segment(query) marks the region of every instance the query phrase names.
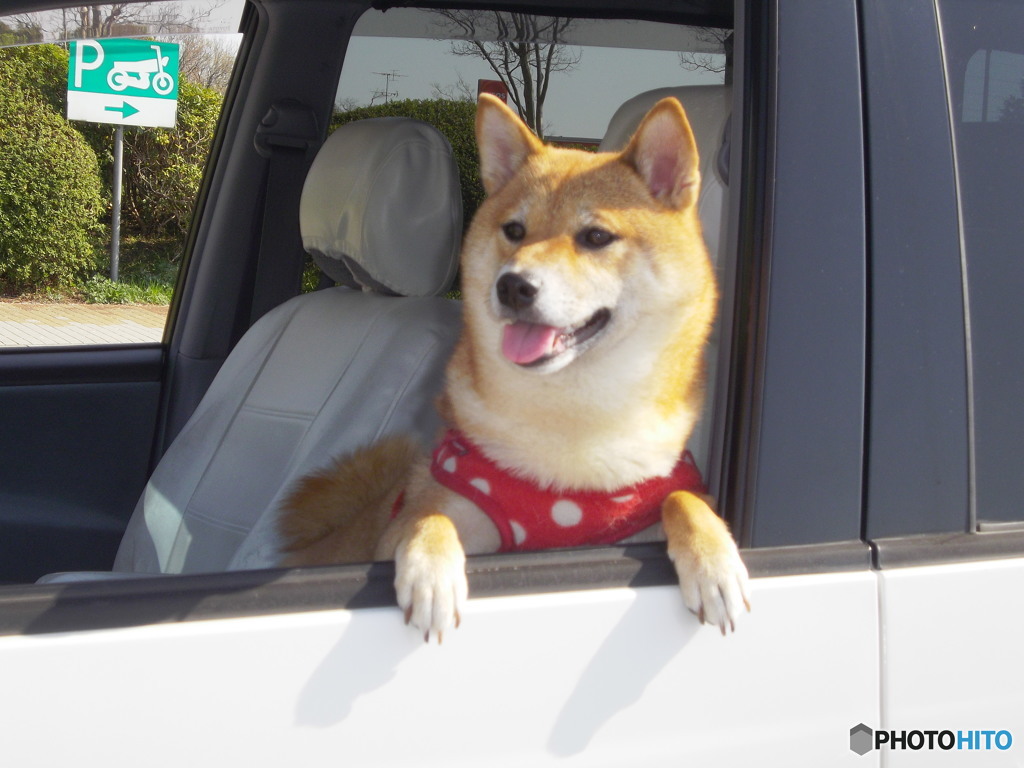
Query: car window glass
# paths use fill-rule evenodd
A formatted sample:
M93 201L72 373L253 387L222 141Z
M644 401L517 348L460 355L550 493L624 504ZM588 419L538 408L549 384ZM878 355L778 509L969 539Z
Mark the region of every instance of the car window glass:
M0 176L0 348L160 342L203 170L240 39L241 0L216 3L176 2L100 5L0 17ZM119 219L115 238L114 199L120 178Z
M361 17L349 43L337 93L331 130L351 120L396 115L418 118L436 125L452 144L460 171L466 225L482 198L473 132L476 99L481 92L497 93L548 143L596 151L607 133L620 136L608 149L620 149L656 97L627 112L633 119L615 115L622 104L639 95L670 88L687 109L702 158L701 216L709 249L721 272L720 243L724 245L725 187L717 161L731 101L729 86L731 30L639 21L559 18L488 11L390 9L386 13L370 10ZM706 418L689 443L701 466L706 466L708 432ZM714 341L707 356L712 367L718 356ZM520 52L526 52L533 65L522 69ZM307 269L306 288L316 282Z
M394 8L385 13L370 10L360 18L347 52L337 98L338 111L406 99L442 99L474 101L480 90L508 91L507 103L519 107L528 123L548 140L561 143L576 139L583 143L599 141L619 104L644 91L661 87L722 84L726 73L723 42L730 30L688 27L650 22L560 18L480 11L421 11ZM546 59L544 68L536 69L532 90L517 70L518 60L509 59L514 43L526 42Z
M1024 23L1024 5L973 0L940 0L939 7L953 128L961 212L973 396L973 431L975 490L977 518L982 527L993 521L1024 520L1024 476L1018 462L1024 448L1024 413L1019 392L1024 381L1024 357L1020 352L1020 339L1024 337L1024 309L1020 298L1024 289L1024 263L1019 254L1024 237L1024 218L1020 214L1020 187L1024 172L1024 40L1019 33Z

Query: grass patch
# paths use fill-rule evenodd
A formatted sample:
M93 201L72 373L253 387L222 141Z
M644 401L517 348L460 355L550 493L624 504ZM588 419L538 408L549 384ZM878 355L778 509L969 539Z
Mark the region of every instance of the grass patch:
M173 286L155 282L142 283L126 281L115 282L106 277L96 275L86 281L80 288L81 297L86 303L105 304L146 304L165 305L169 304L173 293Z
M109 273L93 275L79 287L80 298L88 303L115 304L146 304L167 305L171 300L180 264L180 243L176 240L144 240L136 238L126 238L121 245L119 264L119 279L116 283L108 278Z

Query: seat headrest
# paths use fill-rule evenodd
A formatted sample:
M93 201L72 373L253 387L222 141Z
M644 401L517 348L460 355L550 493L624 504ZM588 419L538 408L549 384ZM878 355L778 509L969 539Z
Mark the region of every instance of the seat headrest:
M666 97L675 97L681 102L687 114L701 158L701 171L706 181L710 172L718 171L718 155L723 143L726 122L731 112L731 85L706 85L701 86L684 86L660 88L642 93L624 102L613 115L599 147L599 151L617 151L624 148L648 111L657 102Z
M408 118L394 117L358 121L340 126L321 147L306 178L300 204L300 226L303 245L323 272L341 284L387 294L409 296L441 295L448 290L455 275L462 232L462 206L458 171L448 140L430 124Z

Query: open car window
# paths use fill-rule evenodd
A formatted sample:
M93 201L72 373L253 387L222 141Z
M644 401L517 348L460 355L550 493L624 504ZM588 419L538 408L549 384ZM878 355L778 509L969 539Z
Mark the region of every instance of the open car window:
M0 141L6 148L0 173L3 215L0 219L0 348L12 349L161 342L181 266L196 200L240 40L237 33L242 2L106 4L0 16Z
M476 95L483 90L503 96L546 141L588 150L621 148L652 102L644 100L676 95L686 108L701 151L704 194L700 202L703 227L722 285L729 288L735 260L729 250L730 206L729 170L738 153L729 153L730 118L737 100L732 93L731 28L646 21L559 18L488 12L431 11L394 8L384 13L370 9L359 18L352 36L337 54L345 53L334 92L328 131L350 120L389 114L404 114L431 122L445 132L460 158L463 200L468 221L481 195L471 132ZM731 346L716 335L708 349L708 396L704 417L689 446L715 493L718 457L715 439L724 426L720 393ZM528 75L509 58L515 50L525 50ZM730 316L732 299L725 291L720 316Z

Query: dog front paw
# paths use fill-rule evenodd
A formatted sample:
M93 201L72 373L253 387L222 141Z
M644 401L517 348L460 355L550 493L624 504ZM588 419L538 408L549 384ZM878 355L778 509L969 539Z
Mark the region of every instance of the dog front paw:
M465 570L466 558L454 525L444 515L431 515L418 521L409 537L399 544L395 553L396 571L395 587L400 608L404 611L405 621L423 632L425 641L429 641L432 632L441 644L444 632L453 627L457 628L461 620L461 613L468 598L468 583Z
M714 513L703 498L688 492L676 492L666 500L663 510L663 520L668 540L668 553L676 568L685 605L704 623L718 626L723 635L735 629L736 623L743 610L750 611L750 589L748 573L734 541L723 520Z
M723 636L729 631L735 631L736 623L743 610L750 611L750 590L748 573L734 544L730 541L729 546L711 555L696 553L689 549L669 553L674 563L680 582L680 586L686 607L696 615L702 623L718 626Z

